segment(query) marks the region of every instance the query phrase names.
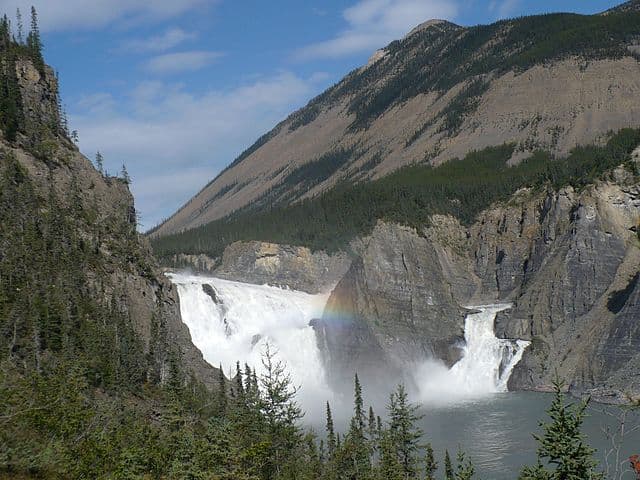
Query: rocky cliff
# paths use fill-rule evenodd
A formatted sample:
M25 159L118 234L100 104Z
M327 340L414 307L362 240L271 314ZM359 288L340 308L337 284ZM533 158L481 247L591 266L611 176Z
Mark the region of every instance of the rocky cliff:
M76 295L117 317L125 319L121 328L132 329L143 350L135 354L149 359L149 377L156 376L161 383L167 379L171 356L178 356L186 377L193 376L205 384L213 385L215 370L205 362L191 341L187 327L181 323L177 291L161 274L147 241L136 232L136 216L133 199L125 180L100 174L66 136L60 121L57 81L50 67L36 68L30 59L22 58L15 63L24 123L13 142L0 136L0 174L2 178L0 220L3 226L0 244L0 267L2 289L14 282L19 286L12 293L0 295L0 307L7 315L0 324L11 344L12 355L29 364L34 357L38 368L39 357L46 351L48 342L37 338L52 329L47 322L70 322L77 308L70 299ZM31 313L24 313L22 302L27 301L33 310L32 301L20 293L29 286L29 297L42 296L49 316L57 316L57 306L68 304L56 320L43 316L39 324L30 322ZM47 280L51 285L42 285L41 278L50 267L54 273ZM35 237L29 236L31 227L40 233ZM16 267L29 275L16 274ZM24 337L31 328L33 338ZM60 333L64 338L75 333ZM66 282L76 282L71 289Z
M466 228L453 218L435 217L431 226L419 232L405 227L380 223L371 236L362 240L362 249L331 295L323 319L315 323L331 372L340 372L338 381L349 379L356 370L383 384L420 359L433 357L450 366L457 359L463 339L463 305L509 301L513 308L497 316L496 333L501 338L526 339L532 342L508 384L511 389L546 389L556 371L578 392L604 386L606 391L640 394L637 372L640 345L634 319L640 318L638 275L640 268L640 241L636 232L640 216L640 194L637 178L620 168L612 178L578 191L568 187L559 191L521 191L513 198L482 213L474 224Z
M294 289L311 293L321 293L332 289L348 268L351 260L347 253L341 252L329 255L323 251L312 252L309 248L254 241L249 242L236 242L227 247L220 259L213 259L205 255L197 255L179 254L170 262L179 268L193 269L197 272L213 275L220 278L257 284L266 284Z

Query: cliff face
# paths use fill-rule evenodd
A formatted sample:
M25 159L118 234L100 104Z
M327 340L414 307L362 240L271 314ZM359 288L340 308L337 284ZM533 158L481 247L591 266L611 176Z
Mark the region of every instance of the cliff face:
M461 292L453 286L447 275L449 259L441 244L427 240L408 228L380 223L369 238L364 239L359 247L361 252L333 291L322 319L314 323L321 348L325 351L331 379L345 387L349 385L356 370L366 383L383 387L389 378L399 378L404 367L426 358L440 358L450 365L460 358L458 346L463 339L464 327L464 316L456 298ZM465 285L461 287L462 295L469 286Z
M213 259L205 255L190 255L184 254L176 255L172 263L180 268L192 269L198 272L213 275L220 278L257 284L266 284L281 286L311 293L321 293L332 289L349 267L350 257L344 253L337 253L330 255L322 251L312 252L309 248L254 241L249 242L236 242L227 247L220 259Z
M244 207L293 202L319 194L342 181L359 182L379 178L405 165L428 162L435 165L483 148L512 142L517 144L511 163L516 163L541 148L561 157L577 145L597 143L606 132L640 123L640 66L638 59L640 24L636 2L630 2L604 16L550 15L505 21L490 25L466 28L442 21L428 22L375 54L367 65L355 71L266 134L152 234L160 237L203 225Z
M578 192L568 187L558 192L521 191L509 202L484 212L469 229L446 217L435 217L431 226L421 233L394 225L379 224L372 235L362 241L362 249L330 297L323 319L315 323L331 372L340 372L339 381L350 379L356 370L380 382L381 372L388 372L387 381L416 359L432 356L449 365L458 358L463 332L464 305L497 302L512 302L513 308L498 315L495 329L498 337L533 341L509 382L512 389L535 389L549 386L555 371L571 381L572 388L583 391L605 386L609 390L640 393L640 386L634 373L640 357L638 333L634 320L640 317L638 298L638 272L640 268L640 242L636 233L640 214L640 191L636 180L619 168L612 181L599 183Z
M42 301L53 305L78 296L124 320L122 328L131 328L143 351L134 353L140 358L147 358L149 371L145 374L162 382L167 378L171 355L177 355L187 377L192 375L205 384L213 385L215 370L205 362L191 341L187 327L181 323L177 293L174 287L162 276L146 240L136 232L136 217L133 199L125 180L100 174L64 134L59 122L57 82L50 67L45 67L44 74L28 60L19 60L16 65L26 127L12 143L0 137L0 174L2 178L0 220L3 226L0 244L0 270L3 289L24 276L24 286L31 286L33 298L43 295ZM30 314L23 314L22 301L33 302L21 296L21 288L0 296L0 307L7 315L0 325L6 334L13 329L12 354L28 365L32 360L38 363L49 347L42 336L51 331L63 338L73 337L74 332L64 333L66 327L53 327L48 323L72 321L77 306L72 303L60 310L63 318L49 319L59 305L48 307L49 312L33 324ZM43 280L50 267L55 275ZM39 232L34 238L29 232L31 228ZM29 275L16 274L16 267ZM19 198L8 198L18 192ZM26 311L37 310L36 305Z

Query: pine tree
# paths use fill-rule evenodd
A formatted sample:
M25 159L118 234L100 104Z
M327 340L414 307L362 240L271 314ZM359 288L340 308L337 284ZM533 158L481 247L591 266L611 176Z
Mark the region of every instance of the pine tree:
M326 404L326 424L328 457L330 461L334 457L336 450L336 439L333 420L330 405L328 401Z
M24 27L23 24L22 15L19 7L16 11L17 31L17 40L18 44L22 45L24 41L23 34Z
M131 179L127 170L126 165L123 164L122 166L121 173L121 179L128 185L131 183Z
M97 169L99 173L104 174L104 158L100 151L97 151L95 156L96 166Z
M417 413L418 406L411 404L408 400L408 395L403 385L398 385L396 392L392 393L390 397L390 402L388 406L389 422L389 429L403 473L406 478L415 478L419 470L419 454L420 448L419 441L422 436L422 432L416 423L423 417Z
M360 435L364 435L365 423L364 404L362 394L362 388L359 380L357 372L354 378L354 414L351 421L351 431L356 432Z
M368 418L368 433L370 440L371 440L375 439L377 430L376 425L376 417L372 406L369 407Z
M390 431L387 430L383 432L380 442L380 458L378 470L380 478L386 480L404 480L414 478L405 476L404 471L398 456L395 441Z
M471 462L466 456L464 452L459 448L457 456L457 465L455 477L455 480L471 480L475 472L475 468Z
M370 460L371 449L365 434L366 417L364 411L364 403L362 393L362 388L357 373L354 375L354 413L351 419L348 434L345 436L341 454L343 455L346 462L343 466L346 472L356 480L368 478L371 471L371 458Z
M216 403L215 408L216 416L221 418L225 416L227 412L227 402L226 379L223 371L221 363L218 370L218 383L216 393Z
M585 417L588 400L583 401L576 405L572 403L566 404L563 391L564 383L557 379L554 382L555 395L551 405L547 411L551 421L540 425L543 431L542 436L534 435L538 443L538 462L536 466L528 466L523 469L519 478L523 480L541 480L545 479L560 480L598 480L604 478L603 474L596 471L598 464L594 457L595 450L586 443L586 438L581 429ZM543 466L543 461L553 469Z
M284 461L300 442L301 432L298 422L303 416L302 411L295 399L298 389L293 385L291 377L287 372L284 363L277 360L275 351L267 344L263 353L262 362L264 371L260 377L261 394L260 399L260 409L266 424L267 441L269 446L268 460L264 468L268 477L279 477Z
M427 443L425 450L426 451L425 458L425 480L435 480L435 473L438 467L437 462L435 459L434 452L431 443Z
M27 38L27 45L33 62L36 67L42 74L44 71L44 61L42 53L42 49L43 47L38 24L38 16L35 7L31 6L31 29Z
M445 480L455 480L455 477L453 468L450 456L448 450L445 450Z

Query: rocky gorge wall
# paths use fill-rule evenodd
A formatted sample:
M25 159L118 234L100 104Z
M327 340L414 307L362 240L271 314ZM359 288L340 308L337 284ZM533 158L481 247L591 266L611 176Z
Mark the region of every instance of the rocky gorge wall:
M60 122L58 103L58 84L53 70L48 66L39 71L30 60L21 59L16 64L18 82L20 86L25 129L17 134L16 142L9 142L0 131L0 173L4 173L15 160L33 186L33 202L49 199L43 202L47 209L74 210L77 215L67 220L74 230L70 238L93 250L96 259L85 272L88 291L104 306L113 302L116 310L127 315L145 350L144 355L155 355L154 363L159 366L160 382L168 375L170 354L177 353L181 359L180 365L186 377L192 376L212 387L216 381L216 370L205 362L200 352L192 343L188 328L181 322L178 297L175 287L163 276L146 239L137 233L137 220L133 197L125 180L100 174L65 134ZM46 210L38 213L44 216L52 214ZM0 213L3 220L9 212L4 211ZM0 252L0 260L5 261L4 252ZM57 206L50 202L55 197ZM3 232L16 235L20 232Z
M495 331L499 337L532 341L509 383L510 389L546 389L557 371L577 392L602 387L599 394L640 393L640 385L634 372L640 359L640 338L636 323L640 316L638 273L640 266L640 242L636 231L640 215L640 189L636 180L620 169L614 180L596 184L578 192L569 187L557 192L520 191L509 203L485 211L469 229L450 218L437 216L423 233L404 227L380 223L370 237L362 241L362 251L331 295L323 320L318 322L318 330L331 370L348 379L356 369L378 378L381 371L396 372L425 356L433 356L450 365L457 360L462 340L464 305L510 302L513 308L498 315Z
M482 213L472 226L462 226L454 217L433 216L430 226L419 232L412 228L380 222L370 236L353 241L348 255L331 256L303 249L256 242L237 243L229 247L213 274L237 280L259 283L274 283L316 292L334 286L322 318L312 321L333 382L341 386L350 382L356 370L367 383L384 385L401 375L403 370L425 358L437 358L449 367L460 358L464 337L465 305L511 302L514 307L497 315L495 328L497 337L532 341L510 379L510 389L547 389L556 371L569 382L574 392L593 391L603 398L610 394L619 399L621 392L640 393L640 383L634 375L640 362L640 331L635 324L640 317L638 272L640 268L640 242L637 231L640 218L640 189L637 179L621 167L606 180L577 191L570 187L555 191L520 190L508 203L496 205Z

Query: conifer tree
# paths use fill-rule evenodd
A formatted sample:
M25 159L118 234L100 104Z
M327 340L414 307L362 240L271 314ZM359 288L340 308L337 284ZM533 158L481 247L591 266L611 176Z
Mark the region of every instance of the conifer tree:
M455 476L455 480L471 480L475 472L475 467L460 448L457 455L457 464Z
M420 448L419 441L422 436L422 432L416 423L423 417L417 413L418 406L410 404L408 399L408 395L403 385L398 385L397 389L390 397L390 402L388 406L389 422L389 429L403 473L406 478L415 478L419 470L419 452Z
M221 418L225 416L227 412L227 401L226 380L221 363L218 370L218 383L216 393L216 403L215 408L216 416Z
M540 425L543 431L542 435L533 435L538 443L538 463L534 466L528 466L523 469L519 478L523 480L599 480L604 478L603 474L597 471L598 463L594 457L595 449L586 444L586 438L581 429L586 415L585 411L588 405L588 399L577 404L571 403L565 403L565 397L563 391L564 383L557 378L554 382L555 395L551 405L547 411L551 421Z
M19 7L16 11L17 33L17 40L18 44L22 45L24 41L23 34L24 27L23 24L22 15Z
M44 70L44 61L42 53L42 42L38 24L38 15L34 6L31 6L31 29L27 38L27 46L34 64L42 73Z
M372 406L369 407L368 418L368 434L370 439L373 440L376 436L377 429L376 424L376 417Z
M425 480L435 480L435 473L438 467L437 462L435 459L434 452L431 443L427 443L425 450Z
M380 478L386 480L402 480L415 478L405 476L400 460L397 454L397 450L393 436L389 430L386 430L382 435L380 442L380 458L378 470Z
M100 151L97 151L95 156L96 166L97 169L99 173L104 174L104 158Z
M346 461L344 467L346 472L356 480L367 478L371 471L370 446L365 435L366 418L364 410L364 403L362 393L362 388L357 373L354 375L354 413L351 419L348 433L343 442L342 453Z
M330 461L334 457L336 450L336 438L331 410L329 402L326 402L326 421L327 443L328 458Z
M445 466L444 464L445 472L445 480L455 480L454 470L452 464L450 456L448 450L445 450Z
M268 343L263 353L262 362L264 370L260 377L260 411L263 415L266 426L267 441L270 446L268 454L268 460L265 465L265 471L268 478L271 476L278 477L281 472L283 461L300 442L301 432L298 422L303 416L302 410L295 399L298 389L292 382L291 376L287 373L284 363L276 359L276 353Z
M128 185L131 183L131 179L128 172L125 164L122 165L121 173L121 177L124 182Z

